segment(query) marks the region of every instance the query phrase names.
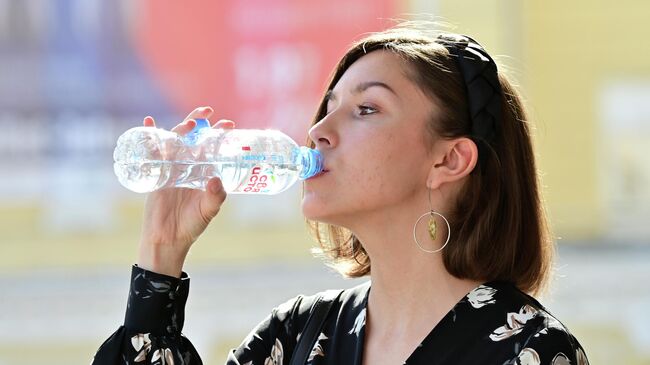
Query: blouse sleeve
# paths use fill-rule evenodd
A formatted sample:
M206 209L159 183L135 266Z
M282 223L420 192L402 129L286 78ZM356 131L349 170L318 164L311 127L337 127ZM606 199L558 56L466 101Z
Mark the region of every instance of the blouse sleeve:
M540 364L563 365L567 364L584 365L590 365L583 348L574 336L563 328L555 328L551 327L543 330L534 335L520 351L517 359L523 364Z
M184 273L178 278L156 273L142 269L134 265L132 269L131 280L124 323L101 345L93 360L92 365L135 364L159 364L163 365L182 364L201 364L201 359L192 344L181 333L184 320L184 310L189 290L189 277Z
M146 364L165 365L179 365L202 364L202 360L191 342L181 333L184 321L184 310L189 291L189 277L185 272L178 278L152 272L133 265L126 313L124 323L100 347L93 359L91 365L142 365ZM298 336L296 329L301 330L309 313L310 305L301 295L272 310L271 314L251 332L237 349L232 350L226 361L226 365L247 365L265 363L268 358L275 364L288 363Z

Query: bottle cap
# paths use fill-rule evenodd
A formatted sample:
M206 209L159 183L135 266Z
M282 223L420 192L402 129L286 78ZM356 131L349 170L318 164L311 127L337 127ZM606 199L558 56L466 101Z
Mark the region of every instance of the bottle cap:
M200 134L200 131L204 128L209 128L210 126L208 119L204 119L202 118L200 119L195 119L196 124L194 128L187 134L183 137L185 143L189 145L195 145L197 141Z
M323 161L322 154L317 150L313 149L303 146L301 146L298 151L299 157L303 168L301 169L299 177L301 179L307 179L314 176L319 173L323 171Z

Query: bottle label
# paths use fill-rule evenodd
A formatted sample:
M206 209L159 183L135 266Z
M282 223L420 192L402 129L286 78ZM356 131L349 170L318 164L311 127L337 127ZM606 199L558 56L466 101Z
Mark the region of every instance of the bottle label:
M252 191L252 193L257 192L265 193L270 191L270 185L274 184L275 178L272 168L263 169L259 166L255 166L252 170L249 178L243 191L247 193Z
M264 161L266 158L267 157L262 154L258 154L256 155L254 154L249 154L251 155L246 155L242 156L242 160L247 161Z

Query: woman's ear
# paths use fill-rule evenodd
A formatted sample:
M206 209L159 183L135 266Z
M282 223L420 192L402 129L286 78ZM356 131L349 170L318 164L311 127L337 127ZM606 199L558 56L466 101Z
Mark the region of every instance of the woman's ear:
M427 181L427 186L431 189L437 189L446 183L457 181L470 174L476 166L478 158L478 149L475 143L469 138L463 137L455 139L438 141L434 153L434 162L430 170Z

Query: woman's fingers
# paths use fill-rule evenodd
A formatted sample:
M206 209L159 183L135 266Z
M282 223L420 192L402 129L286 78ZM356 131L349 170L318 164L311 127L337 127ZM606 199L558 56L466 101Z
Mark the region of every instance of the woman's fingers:
M196 125L196 121L193 119L187 119L170 130L180 135L185 135L191 131Z
M213 114L213 110L210 106L195 108L182 122L170 130L180 135L184 135L190 132L196 125L196 119L208 119ZM235 122L228 120L220 120L216 122L210 122L213 128L231 129L235 128ZM149 127L156 127L153 117L148 116L143 119L143 125Z
M235 122L230 120L220 120L216 122L215 121L212 125L212 128L219 129L234 129L235 127Z
M202 198L202 204L200 204L201 215L203 220L207 224L215 217L226 198L227 194L224 189L222 182L217 176L209 181L206 187L207 193Z
M208 119L212 114L214 110L210 107L206 106L197 108L190 113L182 122L170 130L180 135L184 135L190 132L196 125L196 119Z
M212 115L213 111L212 107L206 106L205 107L201 107L197 108L190 113L184 120L185 121L186 121L190 119L207 119Z
M212 195L212 200L219 206L222 204L226 197L226 193L224 187L220 178L218 177L214 177L209 180L206 186L206 190Z

